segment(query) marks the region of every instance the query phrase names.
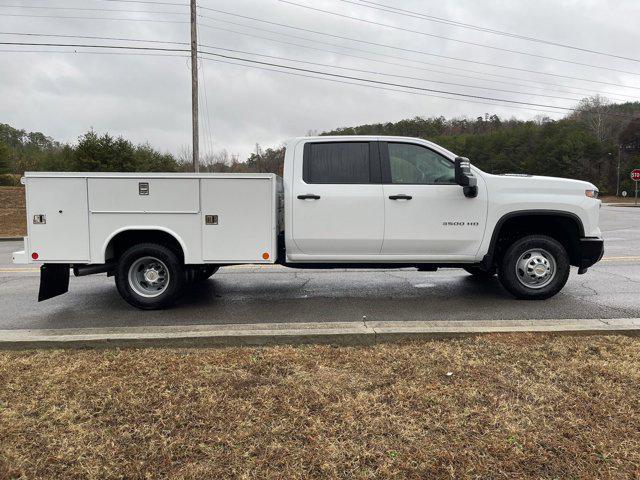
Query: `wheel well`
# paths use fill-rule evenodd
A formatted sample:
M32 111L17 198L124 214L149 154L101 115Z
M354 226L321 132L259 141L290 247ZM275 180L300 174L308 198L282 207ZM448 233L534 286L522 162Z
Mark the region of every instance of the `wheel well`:
M498 263L509 246L519 239L529 235L545 235L553 238L563 245L569 256L571 265L579 264L580 239L583 235L582 225L577 217L558 214L524 214L509 217L499 224L492 240L493 264Z
M174 236L162 230L126 230L115 235L110 241L106 249L105 260L117 259L129 248L134 245L142 243L154 243L163 245L171 250L182 260L184 260L184 252L182 246Z

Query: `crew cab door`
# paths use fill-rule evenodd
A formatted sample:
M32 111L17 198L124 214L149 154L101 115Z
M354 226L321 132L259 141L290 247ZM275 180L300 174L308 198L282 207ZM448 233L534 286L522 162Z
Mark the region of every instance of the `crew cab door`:
M487 212L487 194L483 184L479 185L478 197L470 198L464 197L463 188L455 183L453 162L439 153L421 144L396 142L380 142L380 149L382 161L385 212L385 229L382 255L407 255L445 261L473 259L478 251L484 234Z
M291 200L292 204L292 238L301 254L340 259L355 258L359 255L379 254L382 246L384 227L384 206L378 146L376 142L362 141L317 141L298 146L303 152L296 151L296 161L294 170Z

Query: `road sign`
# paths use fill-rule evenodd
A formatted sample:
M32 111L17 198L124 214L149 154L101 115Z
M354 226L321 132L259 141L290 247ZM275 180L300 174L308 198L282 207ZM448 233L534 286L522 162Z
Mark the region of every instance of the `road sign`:
M635 169L631 171L631 179L636 182L640 181L640 169Z

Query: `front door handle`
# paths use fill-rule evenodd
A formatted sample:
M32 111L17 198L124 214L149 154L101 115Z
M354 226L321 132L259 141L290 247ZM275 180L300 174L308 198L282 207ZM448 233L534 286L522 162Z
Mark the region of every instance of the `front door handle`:
M319 200L321 197L319 195L311 194L307 194L303 195L298 195L297 198L301 200L308 200L306 199Z
M412 196L403 194L398 194L400 195L393 195L389 196L389 199L394 200L411 200L412 198Z

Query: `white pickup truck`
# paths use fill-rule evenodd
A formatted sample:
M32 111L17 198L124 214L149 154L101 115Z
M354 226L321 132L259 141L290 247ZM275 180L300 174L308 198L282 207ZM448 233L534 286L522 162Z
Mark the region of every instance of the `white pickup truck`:
M42 263L39 301L67 292L71 269L77 277L101 272L113 276L120 295L133 306L144 309L165 308L174 302L191 282L206 279L223 265L276 263L295 268L416 268L430 272L440 267L462 268L471 274L488 278L496 275L506 290L520 299L546 299L556 294L566 283L572 265L582 274L603 256L603 242L598 224L600 204L597 187L584 181L522 175L494 175L486 173L446 149L422 139L401 137L354 136L296 138L287 142L283 178L267 174L26 173L23 182L26 186L28 235L24 240L24 250L13 254L14 263Z

